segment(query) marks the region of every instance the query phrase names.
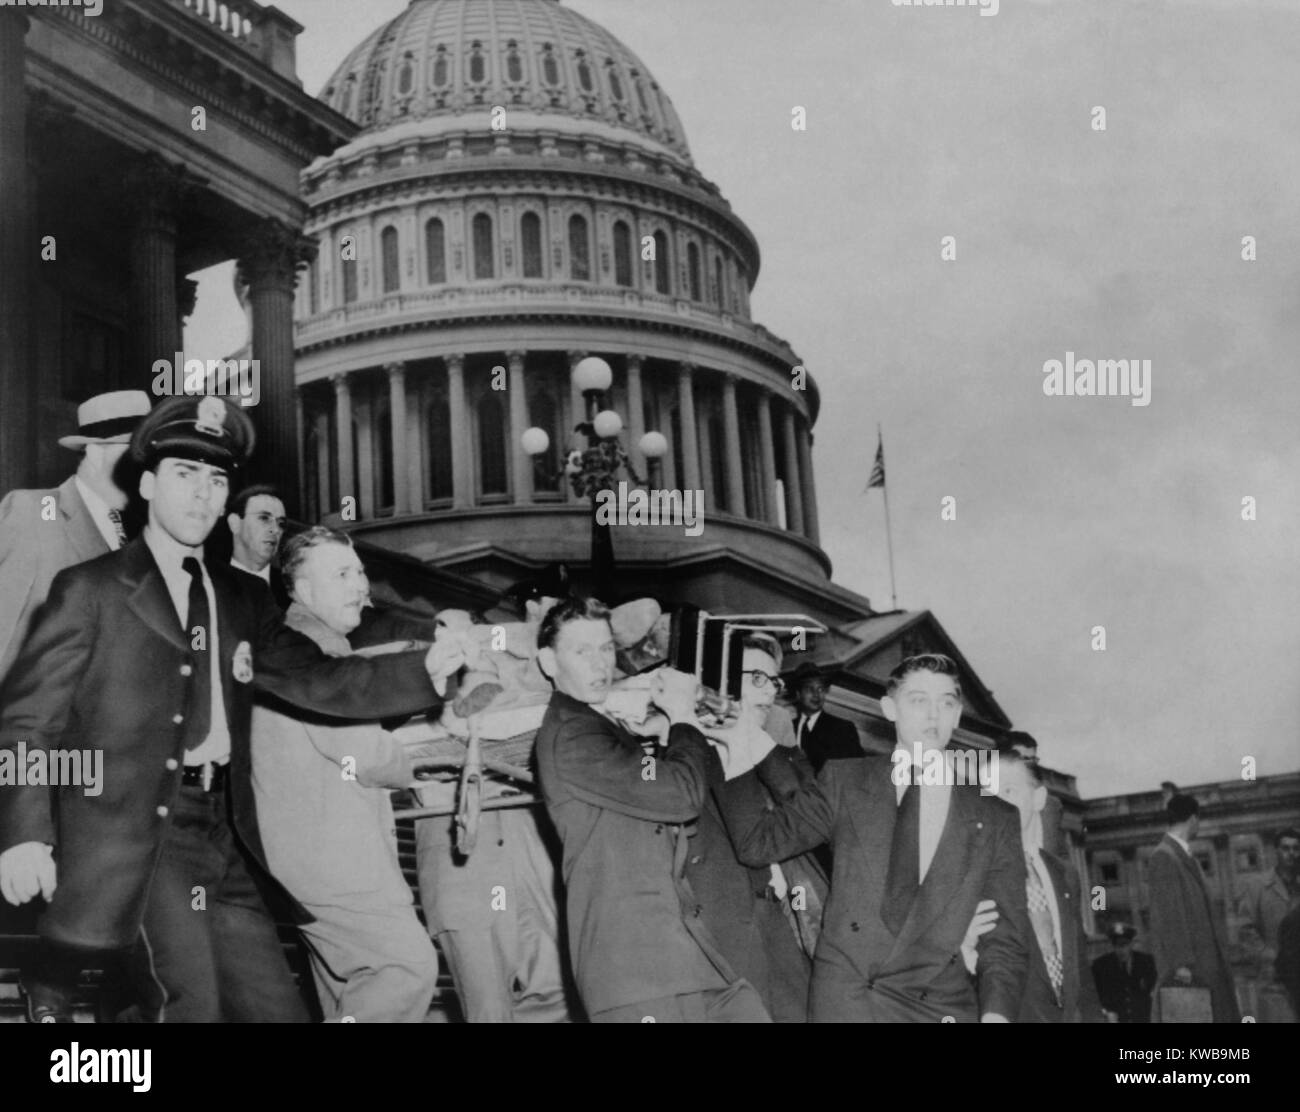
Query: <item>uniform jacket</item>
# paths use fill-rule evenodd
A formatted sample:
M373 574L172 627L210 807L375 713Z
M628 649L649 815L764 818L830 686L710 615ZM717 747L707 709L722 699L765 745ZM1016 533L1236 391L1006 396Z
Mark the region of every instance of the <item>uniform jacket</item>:
M53 844L58 867L57 890L38 923L41 935L74 945L99 948L129 945L138 933L151 878L179 789L184 755L183 716L188 713L195 661L161 574L142 537L118 551L63 571L54 581L47 606L0 691L0 748L103 750L103 793L88 797L80 787L11 786L0 791L0 851L28 840ZM233 825L245 849L265 868L250 777L250 725L255 690L264 690L297 705L340 716L366 719L419 711L439 703L419 652L369 659L325 657L311 640L287 629L265 586L216 563L207 566L216 598L222 687L232 744L230 789Z
M1151 1018L1151 999L1157 980L1155 962L1149 953L1132 950L1129 969L1125 971L1117 953L1113 952L1101 955L1092 965L1092 971L1101 1007L1117 1014L1119 1023L1149 1023Z
M351 722L257 705L252 719L252 780L261 837L270 871L297 899L310 906L411 905L413 896L399 868L394 817L389 790L407 787L415 777L401 743L378 724ZM294 602L285 616L285 624L311 638L328 655L339 658L352 652L346 639Z
M828 841L832 844L834 868L822 932L815 957L811 1001L812 1022L940 1021L948 1015L957 1021L975 1021L984 1010L1013 1019L1018 1015L1026 977L1031 929L1027 915L1019 816L1015 809L995 797L982 797L978 786L952 787L946 824L933 859L899 934L890 933L881 917L897 803L889 758L882 755L827 762L815 782L784 798L773 810L766 809L762 783L771 781L775 756L771 754L754 770L724 784L717 792L741 860L753 864L782 859ZM978 901L994 898L1001 913L995 927L980 940L978 955L978 999L959 950Z
M1238 1022L1240 1018L1222 925L1212 910L1209 893L1197 862L1166 833L1148 861L1150 932L1159 982L1162 986L1171 984L1178 968L1185 966L1191 970L1195 985L1210 988L1214 1022Z
M1063 976L1059 1004L1052 988L1044 958L1031 922L1028 935L1030 958L1025 991L1017 1018L1020 1023L1101 1022L1103 1018L1088 962L1080 909L1080 884L1077 874L1058 858L1043 850L1041 858L1051 879L1057 905L1061 931L1061 953Z
M686 874L701 908L701 918L733 970L755 987L775 1022L807 1022L811 963L801 948L781 902L773 898L770 869L765 865L757 868L741 864L717 802L715 792L710 789L690 846ZM803 861L821 882L820 895L824 898L824 878L810 857ZM821 901L811 894L799 903L818 909ZM792 751L776 750L785 760L792 760Z
M697 900L683 874L689 848L685 825L699 816L709 784L723 780L721 764L698 729L681 723L670 728L668 743L647 766L639 740L585 704L557 691L553 695L535 742L540 785L546 806L563 843L562 874L565 883L569 946L578 990L589 1014L663 997L726 987L735 975L700 922Z
M53 490L16 490L0 501L0 681L5 676L17 656L37 610L45 602L55 575L65 568L111 551L77 490L74 476L70 478ZM44 498L55 498L55 518L47 521L42 516Z
M796 711L794 722L796 741L803 749L815 772L819 772L827 760L858 758L864 755L857 729L851 722L824 711L819 716L806 741L801 737L799 729L800 713Z

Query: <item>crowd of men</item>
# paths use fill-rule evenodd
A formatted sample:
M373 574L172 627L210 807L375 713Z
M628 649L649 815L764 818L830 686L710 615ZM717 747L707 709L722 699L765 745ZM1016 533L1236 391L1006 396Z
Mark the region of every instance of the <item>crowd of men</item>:
M314 525L283 543L286 505L273 486L238 484L255 446L254 427L240 408L216 397L164 399L119 390L81 406L78 433L60 442L82 454L76 474L55 491L16 491L0 502L0 755L103 751L103 790L42 777L0 787L0 896L15 906L39 899L39 948L22 976L30 1021L69 1022L84 969L108 971L100 1018L151 1021L305 1021L310 1013L277 936L276 917L296 923L309 956L313 995L324 1020L421 1022L430 1011L442 952L469 1021L716 1022L1147 1022L1158 985L1207 989L1214 1021L1240 1018L1222 932L1190 847L1198 820L1196 800L1176 794L1150 867L1152 956L1133 949L1134 928L1114 923L1111 953L1089 964L1078 876L1060 855L1059 826L1030 735L1010 734L999 752L995 795L970 782L921 775L947 749L963 712L959 667L943 654L912 655L892 671L880 706L896 732L893 754L866 754L853 724L825 710L829 677L807 661L792 673L793 715L781 704L783 648L765 633L744 638L741 698L728 719L702 717L696 678L664 665L649 677L649 714L630 718L616 703L619 616L597 599L575 597L557 569L513 592L521 614L490 662L474 649L470 617L445 611L435 623L372 620L366 569L346 534ZM474 715L485 668L511 731L532 724L540 807L489 793L473 853L461 854L448 808L415 823L421 921L398 860L391 795L416 779L409 751L390 730L410 715ZM1259 929L1272 983L1295 977L1298 834L1279 835L1277 871L1242 906ZM428 784L420 801L444 804L455 785ZM208 542L223 514L230 550ZM135 537L130 507L144 507Z

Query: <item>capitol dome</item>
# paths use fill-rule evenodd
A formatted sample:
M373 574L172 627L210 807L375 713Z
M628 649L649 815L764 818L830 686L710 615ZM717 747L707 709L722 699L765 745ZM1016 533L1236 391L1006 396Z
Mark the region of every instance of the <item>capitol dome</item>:
M487 127L490 108L501 105L511 115L511 128L539 125L616 131L633 134L649 149L691 161L683 130L670 100L637 56L607 31L555 0L413 0L407 10L372 33L345 58L321 92L321 99L370 133L415 119L430 126L464 127L464 117L478 112Z
M305 230L318 252L295 294L295 366L303 441L304 507L309 519L328 518L360 536L440 567L503 585L548 561L567 561L580 579L590 555L590 502L570 488L562 469L590 403L575 371L586 356L600 356L613 371L599 404L620 414L632 469L656 489L701 492L708 524L701 534L668 527L615 526L614 542L620 575L657 593L663 576L708 577L710 599L726 565L745 566L748 599L789 600L793 589L822 601L840 595L819 542L811 447L820 396L791 346L751 318L750 294L761 265L756 237L694 162L672 103L641 60L607 31L556 0L416 0L349 52L320 95L357 127L350 140L302 172ZM663 458L648 461L640 450L646 432L662 433Z

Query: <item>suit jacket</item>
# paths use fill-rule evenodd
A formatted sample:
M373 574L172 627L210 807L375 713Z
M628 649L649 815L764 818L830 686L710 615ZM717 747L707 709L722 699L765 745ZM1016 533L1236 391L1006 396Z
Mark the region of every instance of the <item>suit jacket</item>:
M1172 984L1175 972L1182 966L1190 968L1195 984L1211 989L1213 1022L1239 1022L1240 1018L1222 925L1213 912L1208 891L1198 863L1166 833L1148 862L1148 879L1151 937L1159 982L1162 986Z
M1058 858L1042 850L1041 857L1052 882L1061 929L1062 984L1059 1005L1052 989L1046 963L1031 923L1029 933L1030 959L1025 991L1019 1011L1018 1022L1051 1023L1101 1022L1103 1018L1088 962L1080 909L1080 884L1077 874Z
M1275 971L1276 978L1285 988L1290 998L1293 1009L1300 1014L1300 904L1285 915L1278 927L1278 944Z
M121 947L135 940L180 784L184 753L183 718L190 710L195 660L161 574L142 537L118 551L62 571L52 585L49 602L0 690L0 754L25 742L27 750L102 750L102 794L90 797L80 787L31 785L0 789L0 851L29 840L55 845L58 889L38 922L42 936L89 948ZM216 600L223 698L231 737L231 819L239 840L258 866L265 867L250 778L250 724L255 690L270 692L292 704L343 717L366 719L421 710L439 704L419 652L371 658L328 658L307 637L286 628L265 586L216 563L208 566ZM238 650L251 654L252 675L234 661Z
M864 754L856 727L849 721L823 711L818 718L806 741L799 735L798 727L800 718L797 714L794 721L797 742L804 750L814 772L819 772L827 760L858 758Z
M65 568L111 551L76 488L75 477L70 477L55 490L14 490L0 502L0 681L6 675L17 656L39 608L45 602L55 575ZM55 516L52 521L42 518L43 500L49 496L55 499Z
M1119 1023L1149 1023L1151 1018L1151 997L1157 982L1155 961L1149 954L1133 949L1127 973L1115 952L1104 954L1092 963L1092 971L1101 1007L1117 1014Z
M698 902L684 874L688 850L686 824L699 817L709 785L724 778L719 760L697 728L682 723L671 727L667 744L648 765L639 740L585 704L557 691L553 694L535 742L540 787L549 814L562 841L569 945L576 982L588 1014L669 996L725 987L736 976L699 920Z
M782 903L773 898L770 867L750 867L740 863L713 790L709 791L691 842L686 874L701 908L701 918L733 970L755 987L772 1017L777 1022L807 1022L811 963L800 946ZM776 750L785 760L793 760L793 750ZM822 876L811 858L805 859L806 866Z
M813 973L811 1016L813 1022L940 1021L949 1015L958 1021L975 1021L983 1011L1016 1018L1024 990L1032 931L1027 917L1024 864L1017 810L995 797L982 796L977 785L952 787L947 818L934 858L898 935L892 934L881 918L897 804L889 757L877 755L828 762L814 781L787 795L773 779L775 755L770 753L758 768L722 785L717 792L741 860L751 865L783 859L829 840L833 846L834 871ZM959 950L979 900L995 899L1000 912L996 926L979 941L978 999ZM762 784L771 783L779 804L768 810Z

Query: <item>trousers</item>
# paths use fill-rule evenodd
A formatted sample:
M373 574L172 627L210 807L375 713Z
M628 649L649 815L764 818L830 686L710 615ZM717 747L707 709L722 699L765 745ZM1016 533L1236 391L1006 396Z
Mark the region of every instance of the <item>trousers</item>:
M646 1001L593 1013L590 1018L592 1023L629 1023L646 1022L669 1023L770 1023L771 1019L757 991L743 978L723 988L677 995Z
M468 1022L565 1022L573 1018L577 1001L562 958L555 862L534 807L482 811L476 846L468 859L456 854L451 817L438 816L415 822L420 900L428 923L447 961L465 1017Z
M145 1015L159 1022L305 1022L309 1019L274 926L229 821L227 792L181 786L147 900L138 948L147 973Z

